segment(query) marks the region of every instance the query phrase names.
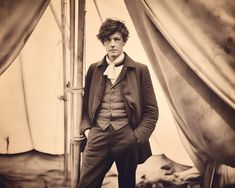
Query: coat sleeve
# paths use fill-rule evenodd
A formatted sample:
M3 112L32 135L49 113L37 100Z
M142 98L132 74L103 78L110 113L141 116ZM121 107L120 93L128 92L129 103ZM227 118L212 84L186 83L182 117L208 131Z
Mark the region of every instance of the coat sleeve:
M147 141L150 137L155 128L158 118L159 113L158 108L157 102L154 91L153 86L148 68L146 67L148 66L144 66L144 69L140 79L141 79L141 94L142 108L143 112L141 120L137 127L134 131L135 136L138 138L139 142L143 143Z
M88 113L89 98L90 88L92 78L93 70L92 65L91 65L88 70L85 78L85 83L83 99L82 115L82 119L80 129L80 134L82 134L83 135L86 129L90 129L92 125L91 124L90 119Z

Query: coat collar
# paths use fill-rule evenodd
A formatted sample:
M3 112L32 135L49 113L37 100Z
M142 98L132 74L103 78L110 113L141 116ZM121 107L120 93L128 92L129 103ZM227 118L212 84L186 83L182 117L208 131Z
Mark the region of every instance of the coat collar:
M124 65L123 63L124 68L134 68L135 70L135 64L134 60L132 60L124 51L125 56L124 61ZM99 63L98 61L97 67L104 67L102 66L106 67L107 65L106 58L104 58L107 56L104 56L104 57Z

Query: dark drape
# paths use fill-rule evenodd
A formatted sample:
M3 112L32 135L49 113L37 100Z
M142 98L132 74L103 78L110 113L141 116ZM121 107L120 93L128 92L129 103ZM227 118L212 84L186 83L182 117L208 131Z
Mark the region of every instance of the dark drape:
M13 61L20 51L24 45L40 19L46 8L50 0L0 0L0 49L1 47L0 54L0 76Z
M126 5L148 57L165 93L170 107L173 113L179 127L179 133L185 147L196 167L203 173L206 169L208 165L216 163L235 167L235 118L234 114L235 100L235 81L234 76L235 71L234 67L235 63L235 16L234 12L235 8L235 1L210 1L199 0L197 1L183 0L176 1L166 0L135 0L131 1L125 0Z

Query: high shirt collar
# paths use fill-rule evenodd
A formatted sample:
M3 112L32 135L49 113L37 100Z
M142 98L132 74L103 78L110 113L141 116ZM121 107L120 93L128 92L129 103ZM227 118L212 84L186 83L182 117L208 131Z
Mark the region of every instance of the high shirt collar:
M110 60L106 54L106 62L109 64L115 64L113 65L118 64L124 60L125 56L125 54L123 53L113 61L110 61Z

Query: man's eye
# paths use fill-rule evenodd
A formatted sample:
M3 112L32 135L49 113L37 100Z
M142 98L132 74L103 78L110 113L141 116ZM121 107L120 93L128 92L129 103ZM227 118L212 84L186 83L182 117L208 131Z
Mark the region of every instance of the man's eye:
M106 43L108 43L112 40L108 39L107 39L103 42Z

